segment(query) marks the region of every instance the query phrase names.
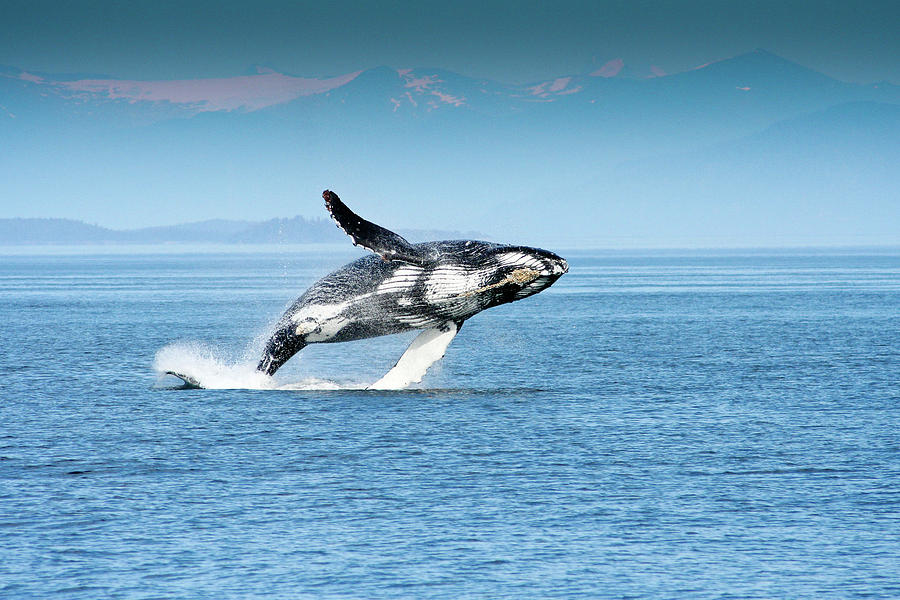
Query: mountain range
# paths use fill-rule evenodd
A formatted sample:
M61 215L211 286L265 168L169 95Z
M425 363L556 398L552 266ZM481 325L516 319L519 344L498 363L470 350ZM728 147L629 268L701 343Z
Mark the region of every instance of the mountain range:
M218 219L167 226L158 226L127 230L116 230L75 220L55 218L22 218L0 219L0 239L4 245L167 244L173 243L238 244L320 244L329 243L348 244L348 238L328 219L308 219L298 216L291 218L279 218L260 222L250 221L235 221ZM399 230L410 241L423 241L449 239L485 239L484 235L477 232L464 232L437 230Z
M546 105L578 105L586 111L618 112L627 104L635 111L648 109L656 98L667 114L726 112L737 108L765 118L778 118L797 111L807 111L849 101L900 102L900 87L886 82L864 85L841 82L766 51L759 49L739 56L706 64L669 76L657 70L637 76L618 58L589 73L563 76L526 85L509 85L482 79L475 79L441 69L398 69L382 67L323 78L298 77L257 65L247 74L230 78L156 81L126 80L101 75L33 73L12 67L0 67L5 123L48 109L73 119L110 121L114 117L128 118L122 124L144 124L176 118L189 118L202 113L251 113L261 111L280 114L322 114L332 107L344 114L356 107L371 116L381 111L404 115L451 112L507 116L532 112L547 113Z
M57 216L131 226L215 218L255 220L298 213L313 221L322 213L318 196L326 186L335 189L363 215L387 226L443 230L480 229L492 237L583 245L879 244L900 242L900 184L894 165L900 164L900 86L885 82L863 85L839 81L763 50L758 50L670 75L653 66L636 70L617 58L591 71L518 86L478 79L435 68L379 68L320 77L300 77L261 67L233 78L172 81L137 81L90 74L58 75L0 67L0 129L6 156L0 165L6 216Z

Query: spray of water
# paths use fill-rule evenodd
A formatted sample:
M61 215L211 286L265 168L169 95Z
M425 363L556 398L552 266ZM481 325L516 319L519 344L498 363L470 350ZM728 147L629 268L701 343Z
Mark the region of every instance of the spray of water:
M246 356L235 362L229 362L213 347L195 342L177 342L164 347L157 352L154 361L153 368L158 373L160 385L165 385L165 380L177 381L166 372L173 372L185 375L197 382L202 387L208 389L298 390L320 390L365 389L366 384L346 384L315 378L308 378L293 382L284 382L256 370L256 361L247 360Z

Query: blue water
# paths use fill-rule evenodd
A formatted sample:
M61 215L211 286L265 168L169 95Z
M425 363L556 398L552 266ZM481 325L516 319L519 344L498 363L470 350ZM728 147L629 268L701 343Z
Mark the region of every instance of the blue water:
M254 359L264 330L311 281L356 255L345 249L227 252L172 249L165 252L105 249L0 255L0 598L143 598L899 598L900 579L900 253L629 253L565 252L572 270L550 289L532 298L487 311L469 321L417 390L375 393L350 389L186 390L152 371L156 353L176 342L227 367ZM285 386L351 388L380 378L411 339L406 337L308 347L277 374Z

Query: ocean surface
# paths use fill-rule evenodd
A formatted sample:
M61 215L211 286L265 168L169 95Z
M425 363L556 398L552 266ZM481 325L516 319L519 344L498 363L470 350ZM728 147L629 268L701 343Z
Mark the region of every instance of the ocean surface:
M0 254L0 599L534 598L900 598L900 251L645 252L558 251L570 261L571 272L538 296L484 312L466 323L444 357L415 389L382 393L360 390L391 368L412 336L308 347L277 373L278 389L186 389L153 369L160 359L202 366L221 387L254 387L245 370L257 360L266 329L312 281L358 255L346 248L272 249L174 248L8 249Z

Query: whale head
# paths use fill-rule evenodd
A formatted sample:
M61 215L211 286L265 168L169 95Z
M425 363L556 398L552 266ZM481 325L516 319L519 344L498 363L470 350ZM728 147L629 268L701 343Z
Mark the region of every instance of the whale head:
M494 260L498 263L498 275L502 276L498 283L508 284L511 289L511 297L508 293L502 301L507 302L531 296L547 288L568 271L568 264L566 260L554 253L543 249L523 246L503 246L495 250Z

